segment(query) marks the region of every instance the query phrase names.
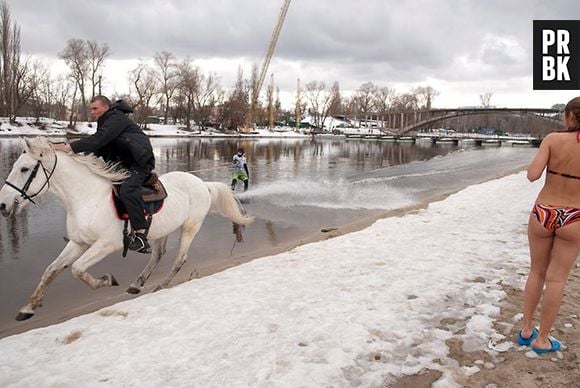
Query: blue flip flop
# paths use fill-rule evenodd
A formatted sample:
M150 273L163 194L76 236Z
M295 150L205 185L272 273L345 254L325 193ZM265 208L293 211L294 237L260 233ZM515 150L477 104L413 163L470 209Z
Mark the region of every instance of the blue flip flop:
M560 342L555 339L549 338L548 339L552 347L548 349L544 349L536 348L532 346L532 349L535 353L540 354L555 352L559 350L560 350L561 346Z
M538 336L538 332L535 327L534 329L533 327L532 334L529 338L526 338L522 337L521 330L518 334L518 344L521 346L529 346L534 339Z

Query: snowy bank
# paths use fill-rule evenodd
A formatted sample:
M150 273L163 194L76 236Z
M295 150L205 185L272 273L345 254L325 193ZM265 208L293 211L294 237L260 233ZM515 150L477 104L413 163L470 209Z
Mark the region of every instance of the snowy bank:
M64 121L57 121L45 118L41 118L38 122L35 118L26 117L17 119L17 124L12 123L6 118L0 118L0 136L53 136L57 137L72 136L81 136L91 134L96 130L96 122L77 122L73 130L67 128L69 123ZM230 131L226 133L210 128L203 130L186 130L183 126L178 125L148 124L148 128L143 131L151 137L229 137L236 138L240 137L257 138L308 138L309 135L296 132L287 127L281 128L276 128L272 131L265 129L258 129L250 133Z
M492 326L503 297L502 284L522 288L528 261L526 227L529 211L542 182L528 183L523 173L469 187L425 209L399 217L383 219L364 230L300 247L285 253L256 260L208 277L194 280L157 293L145 295L60 324L0 339L0 387L97 387L137 386L142 387L295 387L348 386L381 387L400 377L429 369L443 371L443 376L433 386L454 387L454 378L476 372L478 365L461 366L451 357L445 341L451 338L461 339L465 351L482 350L497 355L487 347L490 339L497 343L508 340Z

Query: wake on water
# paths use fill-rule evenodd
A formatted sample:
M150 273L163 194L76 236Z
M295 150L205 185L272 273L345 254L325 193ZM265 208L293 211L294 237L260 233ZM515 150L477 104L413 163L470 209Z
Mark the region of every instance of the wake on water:
M413 204L412 195L412 190L403 191L378 182L373 185L356 183L344 178L336 180L323 179L318 181L306 180L296 180L288 182L274 182L261 185L244 193L237 195L242 203L265 202L280 207L302 206L335 209L393 209Z
M286 208L296 206L335 209L346 209L391 210L416 205L426 200L464 188L508 173L517 168L521 168L528 164L534 154L533 150L511 149L501 150L480 150L460 151L423 161L417 161L405 164L390 166L366 172L362 172L336 179L325 178L315 179L305 177L297 180L268 182L252 188L246 193L237 194L242 203L257 203Z

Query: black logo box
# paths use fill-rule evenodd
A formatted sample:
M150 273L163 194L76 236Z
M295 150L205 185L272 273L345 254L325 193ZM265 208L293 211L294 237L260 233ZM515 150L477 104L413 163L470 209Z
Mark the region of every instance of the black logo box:
M533 90L580 90L580 20L533 20ZM546 81L542 79L543 71L543 57L547 55L554 57L568 54L560 54L556 52L557 44L550 46L547 54L542 53L543 45L543 30L564 30L568 31L570 40L568 44L569 53L569 59L567 63L568 72L570 76L570 80L552 80Z

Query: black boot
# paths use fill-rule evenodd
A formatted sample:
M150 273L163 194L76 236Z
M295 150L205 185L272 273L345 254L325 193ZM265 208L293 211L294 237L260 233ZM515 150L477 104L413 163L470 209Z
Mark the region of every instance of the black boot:
M137 232L132 236L128 246L128 249L134 251L147 254L147 253L151 253L151 249L150 244L149 244L145 234Z

